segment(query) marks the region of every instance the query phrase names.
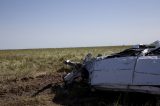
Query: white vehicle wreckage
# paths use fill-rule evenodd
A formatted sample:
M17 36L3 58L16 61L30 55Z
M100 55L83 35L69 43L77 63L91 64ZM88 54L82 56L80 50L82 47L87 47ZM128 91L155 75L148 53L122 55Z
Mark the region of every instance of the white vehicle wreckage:
M69 65L73 67L73 71L69 73L64 77L64 81L66 85L73 83L76 79L81 77L83 81L84 80L92 87L90 88L101 90L105 90L135 92L139 92L153 94L160 94L160 41L156 41L151 44L147 45L136 45L119 53L114 54L107 56L94 57L90 54L87 55L82 63L71 62L70 60L65 61L65 64Z
M136 45L130 48L118 53L112 54L108 56L102 56L94 57L93 58L91 54L88 54L85 58L82 63L78 62L72 62L68 60L64 62L65 64L71 66L73 70L69 73L63 77L63 83L61 87L59 87L64 89L60 91L65 91L78 81L79 82L87 85L91 91L99 90L106 91L104 90L112 91L133 92L138 92L152 94L160 94L160 41L156 41L151 44L147 45ZM51 88L51 87L54 89L58 88L59 84L55 83L57 84L49 84L36 92L31 96L35 96L46 89Z

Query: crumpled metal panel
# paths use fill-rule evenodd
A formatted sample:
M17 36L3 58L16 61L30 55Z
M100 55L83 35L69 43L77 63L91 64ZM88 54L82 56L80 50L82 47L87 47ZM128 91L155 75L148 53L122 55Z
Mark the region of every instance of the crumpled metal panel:
M156 85L160 85L160 75L147 74L141 73L137 73L135 72L133 83L133 85L153 85L151 86Z
M133 84L136 85L160 85L160 57L156 56L141 56L143 57L139 57L139 58L136 65L135 71L133 77Z
M132 82L132 71L130 70L122 70L120 71L93 71L91 75L91 85L95 85L110 84L120 84L125 85L123 84L127 85L125 84L130 85Z
M98 61L97 60L94 64L94 70L92 70L92 74L90 74L91 81L91 85L95 85L105 83L111 84L109 83L118 84L126 84L131 85L132 83L132 77L134 69L134 66L136 61L136 57L122 57L120 58L116 58L106 59Z
M96 61L94 66L94 70L106 71L110 71L125 70L133 70L136 59L136 57L121 57L117 58L109 58L98 61Z
M144 74L146 73L147 74L157 74L158 75L159 74L160 76L160 57L156 56L141 56L143 57L139 57L137 62L135 72L145 73Z

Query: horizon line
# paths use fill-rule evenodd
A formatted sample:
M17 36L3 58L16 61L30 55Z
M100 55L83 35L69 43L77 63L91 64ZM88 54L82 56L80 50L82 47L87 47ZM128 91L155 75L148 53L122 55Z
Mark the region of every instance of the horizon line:
M35 47L31 48L25 48L11 49L0 49L0 51L4 51L15 50L35 50L33 49L37 50L40 49L38 50L43 49L68 49L81 48L96 48L100 47L98 48L103 47L118 47L125 46L123 47L129 46L133 46L131 45L110 45L106 46L79 46L65 47L54 47L52 48L48 47L44 48L46 47L42 48L33 48Z

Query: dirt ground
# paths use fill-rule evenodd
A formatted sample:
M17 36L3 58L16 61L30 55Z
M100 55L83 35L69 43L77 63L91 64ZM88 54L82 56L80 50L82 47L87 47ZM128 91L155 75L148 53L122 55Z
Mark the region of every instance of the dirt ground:
M43 92L39 95L35 97L31 97L31 95L35 93L37 90L46 85L50 83L59 82L60 82L62 73L54 73L54 75L47 75L39 73L40 74L35 75L35 77L29 77L18 79L14 79L1 82L0 83L0 89L1 87L0 94L0 102L1 106L16 106L33 105L31 106L38 105L57 105L51 101L53 100L54 94L50 92L50 90Z
M33 77L27 77L19 79L14 79L1 82L0 83L0 89L1 87L0 94L0 105L3 106L57 106L62 105L73 106L77 105L79 106L83 105L88 106L94 105L105 106L111 105L109 106L115 105L113 106L132 105L137 105L152 106L156 105L158 106L158 102L153 95L139 94L132 93L132 94L116 92L103 92L99 91L95 92L90 92L88 88L81 87L84 85L78 85L74 86L69 90L73 92L71 92L62 94L61 91L64 92L64 89L59 89L59 91L53 90L53 88L51 89L46 90L42 92L36 96L32 97L32 95L40 89L51 83L61 83L62 79L62 76L66 73L58 72L53 73L55 74L51 74L39 73Z

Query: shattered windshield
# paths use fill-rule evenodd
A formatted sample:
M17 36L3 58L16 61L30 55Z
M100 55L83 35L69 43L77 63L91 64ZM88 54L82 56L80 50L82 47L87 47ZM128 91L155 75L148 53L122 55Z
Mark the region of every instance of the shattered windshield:
M108 58L115 57L123 57L132 56L136 56L140 54L144 49L138 49L130 48L132 49L127 49L119 53L114 54L110 56L108 56Z
M146 49L147 51L147 52L149 53L144 53L146 54L144 55L160 55L160 47L157 49L154 48L156 48L156 46L154 45L139 45L136 47L130 48L118 53L116 53L106 57L107 58L121 57L136 56L137 56L143 53L143 52ZM155 49L155 50L154 50L150 52L149 52L148 51L153 50L151 49Z
M147 56L151 56L160 55L160 46L159 48L152 51L146 54Z

